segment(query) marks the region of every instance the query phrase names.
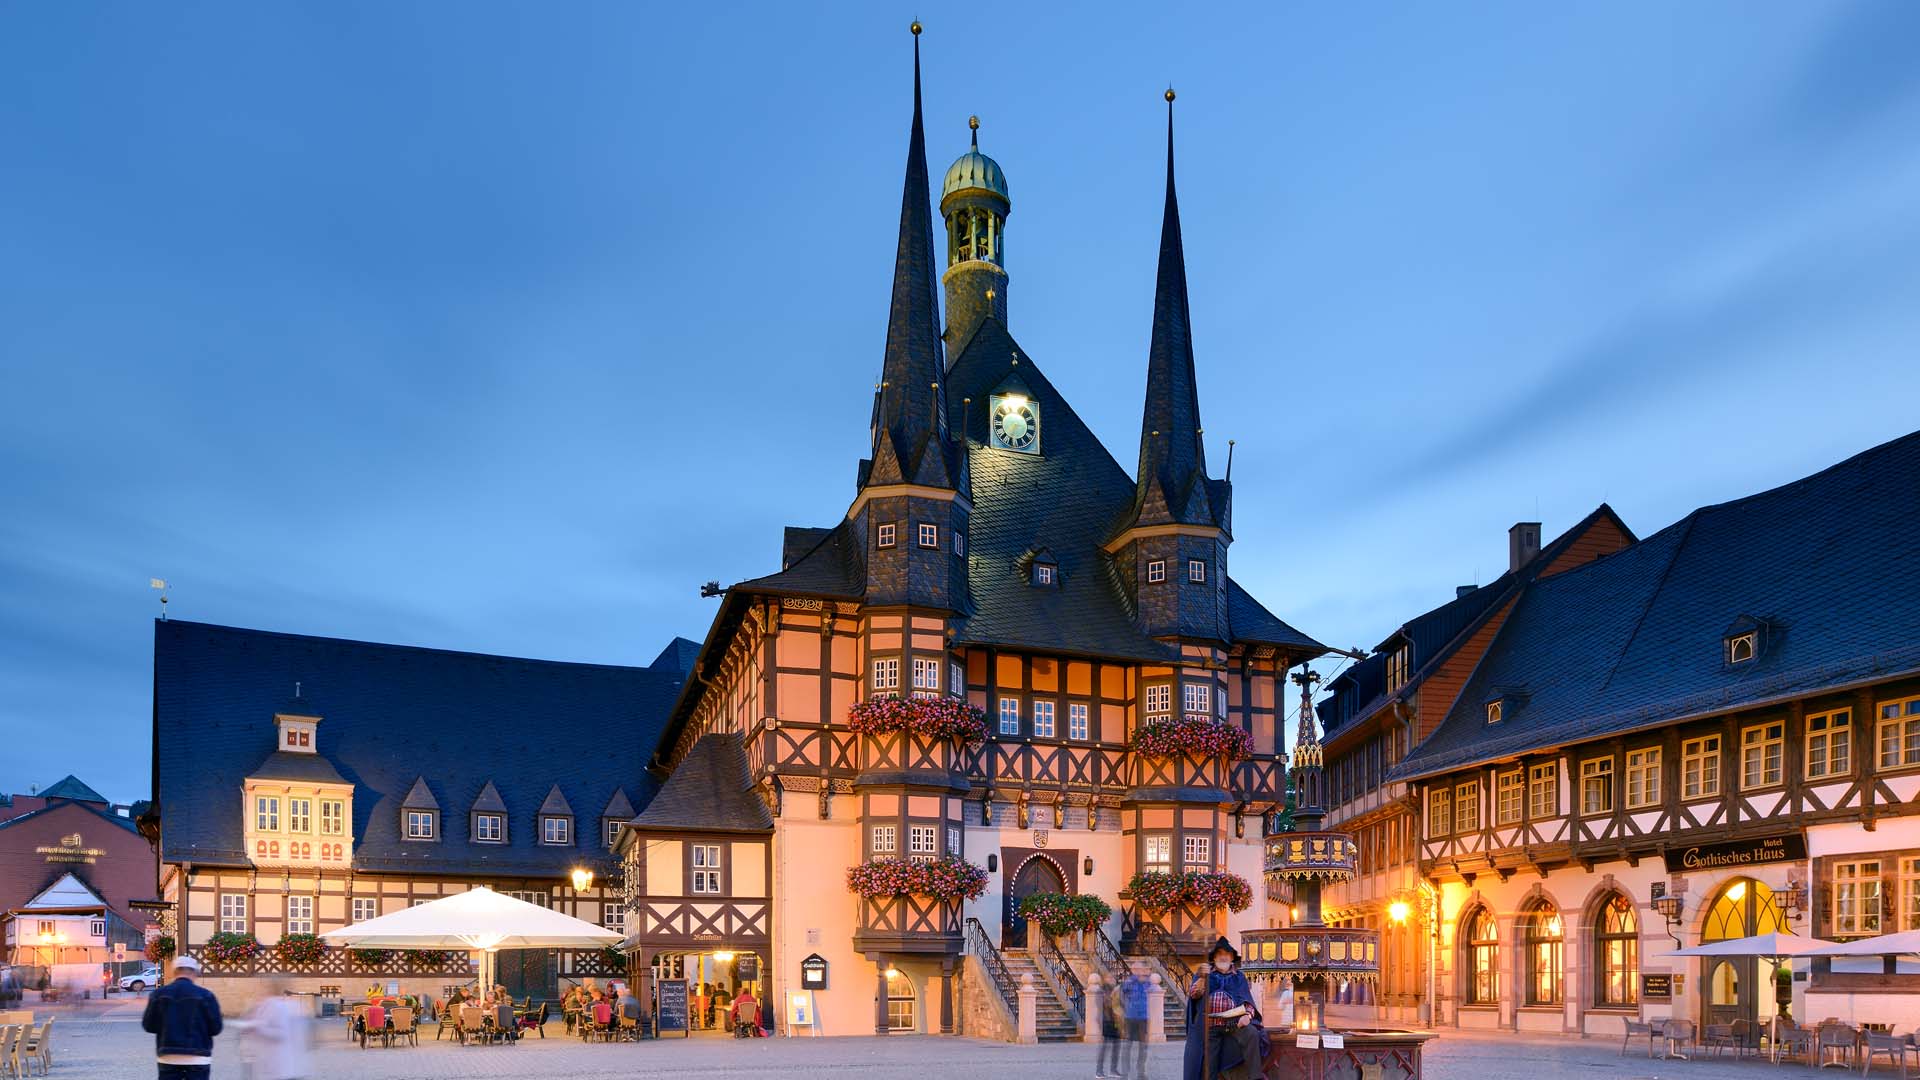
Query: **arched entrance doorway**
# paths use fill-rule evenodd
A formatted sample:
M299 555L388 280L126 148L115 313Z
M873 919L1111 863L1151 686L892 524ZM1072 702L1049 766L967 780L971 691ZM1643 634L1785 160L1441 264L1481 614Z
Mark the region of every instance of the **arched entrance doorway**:
M1762 982L1763 961L1754 957L1703 958L1704 1023L1724 1024L1739 1019L1755 1021L1770 1018L1774 1012L1771 966L1767 966L1766 981ZM1700 938L1702 944L1788 930L1786 919L1770 887L1750 878L1734 878L1723 886L1708 907Z
M1049 858L1037 855L1029 858L1021 865L1006 893L1003 923L1002 948L1021 949L1028 947L1026 921L1018 916L1018 910L1022 899L1038 893L1064 893L1068 891L1062 874Z

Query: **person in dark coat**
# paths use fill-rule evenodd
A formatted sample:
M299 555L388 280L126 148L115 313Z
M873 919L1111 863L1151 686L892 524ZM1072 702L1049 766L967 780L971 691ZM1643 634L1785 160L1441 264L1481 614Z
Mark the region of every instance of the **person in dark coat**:
M200 972L200 964L191 956L181 955L173 961L173 979L150 994L142 1019L142 1028L156 1037L157 1080L205 1080L211 1073L213 1039L223 1030L223 1018L217 997L193 981Z
M1187 988L1186 1035L1182 1080L1253 1080L1262 1076L1268 1041L1246 977L1239 969L1241 957L1223 935L1208 952L1208 970L1195 975ZM1237 1015L1220 1019L1217 1014L1231 1012L1241 1010Z

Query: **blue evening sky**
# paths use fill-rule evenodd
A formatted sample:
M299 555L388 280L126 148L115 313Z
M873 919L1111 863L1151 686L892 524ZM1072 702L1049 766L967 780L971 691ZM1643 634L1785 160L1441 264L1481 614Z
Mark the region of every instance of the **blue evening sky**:
M1508 524L1537 517L1551 536L1606 499L1644 536L1692 509L1793 479L1920 425L1920 3L1727 3L1391 5L1015 5L984 21L963 6L376 3L11 3L0 11L0 792L78 774L118 800L146 793L154 576L171 580L175 618L577 661L646 663L672 634L701 637L715 608L696 588L775 570L783 524L831 524L850 498L881 351L910 98L908 19L923 18L929 136L935 176L965 147L969 112L1011 180L1011 325L1025 347L1130 469L1138 431L1162 187L1163 86L1179 88L1179 171L1205 422L1215 468L1237 438L1235 575L1286 620L1337 645L1370 645L1401 620L1503 570Z

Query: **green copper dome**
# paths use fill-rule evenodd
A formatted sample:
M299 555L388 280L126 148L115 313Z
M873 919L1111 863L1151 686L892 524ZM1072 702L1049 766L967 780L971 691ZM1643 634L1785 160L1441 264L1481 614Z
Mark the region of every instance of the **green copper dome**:
M997 162L978 151L976 147L963 154L948 169L943 184L942 199L956 192L971 189L985 190L1011 203L1005 174Z

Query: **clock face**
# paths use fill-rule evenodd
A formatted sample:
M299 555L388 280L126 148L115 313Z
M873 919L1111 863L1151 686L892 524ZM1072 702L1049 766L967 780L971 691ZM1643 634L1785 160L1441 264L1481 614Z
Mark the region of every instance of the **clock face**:
M991 438L993 447L1027 453L1038 453L1039 420L1037 404L1023 395L1010 394L994 396L991 403Z

